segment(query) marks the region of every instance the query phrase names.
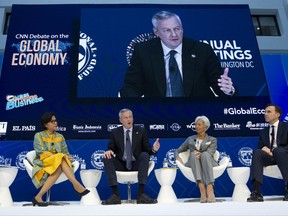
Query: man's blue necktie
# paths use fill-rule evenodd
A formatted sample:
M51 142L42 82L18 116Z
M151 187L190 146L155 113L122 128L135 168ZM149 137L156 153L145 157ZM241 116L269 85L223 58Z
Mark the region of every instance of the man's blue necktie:
M127 130L126 133L126 150L125 148L126 152L126 168L129 170L131 170L132 166L132 145L131 143L129 134L130 130Z
M184 95L183 83L179 69L177 62L175 58L175 54L178 53L174 50L171 50L170 52L169 65L169 74L171 87L172 97L183 97Z

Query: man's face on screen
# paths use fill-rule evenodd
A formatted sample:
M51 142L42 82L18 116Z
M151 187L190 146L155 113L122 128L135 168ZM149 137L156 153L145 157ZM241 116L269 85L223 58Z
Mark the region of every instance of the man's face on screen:
M158 24L156 28L153 28L154 34L159 37L164 44L171 49L175 49L177 47L182 43L183 35L183 29L181 24L177 18L178 17L173 17L166 19L162 20L158 20L157 24Z

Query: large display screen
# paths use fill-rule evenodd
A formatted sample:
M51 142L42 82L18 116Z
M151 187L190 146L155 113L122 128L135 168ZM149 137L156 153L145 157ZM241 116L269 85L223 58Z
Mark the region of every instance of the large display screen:
M209 134L217 136L258 136L258 130L266 126L263 117L264 107L270 100L268 89L249 9L248 5L156 5L152 4L138 5L114 5L13 5L0 82L0 139L32 139L35 132L41 130L39 119L44 111L55 111L58 121L58 130L68 139L89 139L108 138L111 130L119 126L118 113L121 108L128 108L133 111L135 124L141 125L147 129L150 137L186 137L194 133L194 118L199 115L206 115L211 121ZM153 34L151 19L154 14L162 10L167 10L178 14L182 21L185 37L194 39L210 45L219 59L222 69L229 68L229 73L236 91L234 96L209 98L204 97L158 98L141 97L137 98L119 98L119 91L123 85L125 74L136 44L157 37Z
M135 44L150 40L156 37L152 29L153 28L151 20L153 15L158 11L167 10L179 15L183 25L184 37L201 41L210 45L216 54L224 71L227 66L229 69L229 75L232 79L236 90L235 96L267 96L268 94L265 76L259 52L249 9L247 6L184 5L186 6L149 5L151 6L126 6L114 8L108 7L87 8L81 9L80 42L80 57L78 75L78 88L77 95L81 98L92 98L115 97L119 97L119 92L122 87L126 69L130 63L130 59L133 54ZM197 58L196 54L190 58ZM157 67L151 67L151 70Z

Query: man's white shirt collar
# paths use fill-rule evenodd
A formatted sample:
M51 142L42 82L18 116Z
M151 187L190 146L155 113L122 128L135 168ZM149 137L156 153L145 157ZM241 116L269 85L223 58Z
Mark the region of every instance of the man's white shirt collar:
M178 54L182 55L182 43L177 47L174 49L172 49L168 48L161 40L162 49L163 47L164 56L167 56L171 50L174 50L178 52L176 53L180 53Z
M124 128L126 127L123 127L125 135L128 129L131 133L133 129L133 127L129 128L130 129Z
M271 126L273 126L278 127L279 123L279 121L278 119L275 123L270 125Z

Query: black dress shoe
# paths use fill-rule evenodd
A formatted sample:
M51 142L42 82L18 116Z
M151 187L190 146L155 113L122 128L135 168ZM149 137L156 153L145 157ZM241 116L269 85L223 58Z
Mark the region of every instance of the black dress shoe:
M253 191L250 195L250 196L251 197L247 198L247 202L262 202L264 201L263 198L262 194L256 191Z
M43 207L47 207L48 205L48 203L44 202L38 202L35 198L35 196L32 200L32 202L33 206L38 205L36 206Z
M157 203L157 200L155 199L153 199L149 197L144 193L141 194L137 196L137 204L153 204Z
M110 198L104 201L102 201L102 205L110 205L121 204L121 200L119 196L115 194L112 194Z
M90 191L91 190L86 189L82 192L77 192L75 189L75 191L78 195L82 197L83 196L87 195Z

